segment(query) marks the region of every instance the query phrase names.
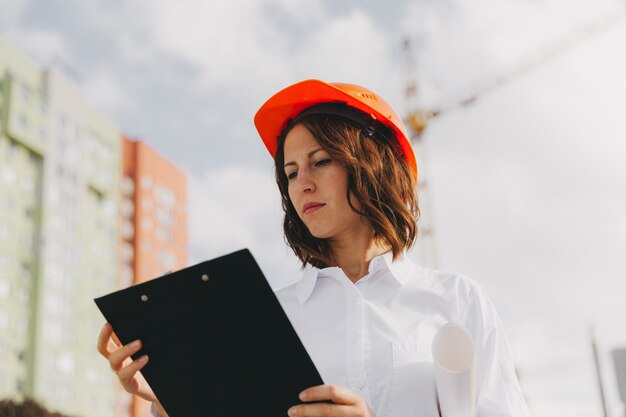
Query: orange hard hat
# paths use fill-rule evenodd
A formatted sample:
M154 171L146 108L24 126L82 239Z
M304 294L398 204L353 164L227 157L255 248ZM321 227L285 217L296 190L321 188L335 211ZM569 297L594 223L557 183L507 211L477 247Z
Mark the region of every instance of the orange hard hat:
M402 155L408 163L416 180L418 171L414 152L409 140L407 132L400 118L386 101L371 91L358 85L343 83L329 83L318 80L306 80L287 87L274 95L263 104L254 117L254 123L265 145L272 156L276 155L278 137L290 121L304 110L312 106L323 103L343 103L364 113L392 130L397 138Z

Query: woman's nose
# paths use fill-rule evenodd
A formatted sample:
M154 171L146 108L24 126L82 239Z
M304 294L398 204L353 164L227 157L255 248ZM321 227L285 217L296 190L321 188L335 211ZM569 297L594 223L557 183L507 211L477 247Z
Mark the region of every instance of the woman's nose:
M311 192L315 191L315 184L313 180L309 174L306 170L300 170L297 177L302 192Z

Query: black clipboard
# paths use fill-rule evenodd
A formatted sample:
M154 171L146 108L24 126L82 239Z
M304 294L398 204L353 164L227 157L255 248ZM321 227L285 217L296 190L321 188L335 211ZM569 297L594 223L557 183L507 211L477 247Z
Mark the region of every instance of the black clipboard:
M271 288L250 252L244 249L95 299L96 304L123 344L141 338L144 347L133 358L146 354L151 358L142 373L170 417L248 417L253 416L272 417L285 416L289 407L301 403L297 395L303 390L323 383L322 379Z

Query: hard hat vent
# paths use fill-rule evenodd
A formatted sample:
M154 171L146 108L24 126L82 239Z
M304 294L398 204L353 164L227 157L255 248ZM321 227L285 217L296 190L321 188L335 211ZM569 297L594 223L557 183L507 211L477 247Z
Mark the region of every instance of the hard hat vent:
M366 98L372 100L377 100L377 97L373 94L361 92L357 92L356 94L359 98L360 97Z

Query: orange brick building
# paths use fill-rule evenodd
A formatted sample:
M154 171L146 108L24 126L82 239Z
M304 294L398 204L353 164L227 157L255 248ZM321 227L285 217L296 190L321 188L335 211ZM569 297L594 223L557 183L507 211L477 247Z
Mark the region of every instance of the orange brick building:
M122 287L146 281L187 266L188 250L187 217L187 191L185 174L144 142L123 138L123 170L121 208L121 273ZM136 397L132 399L131 413L132 417L149 417L149 403Z

